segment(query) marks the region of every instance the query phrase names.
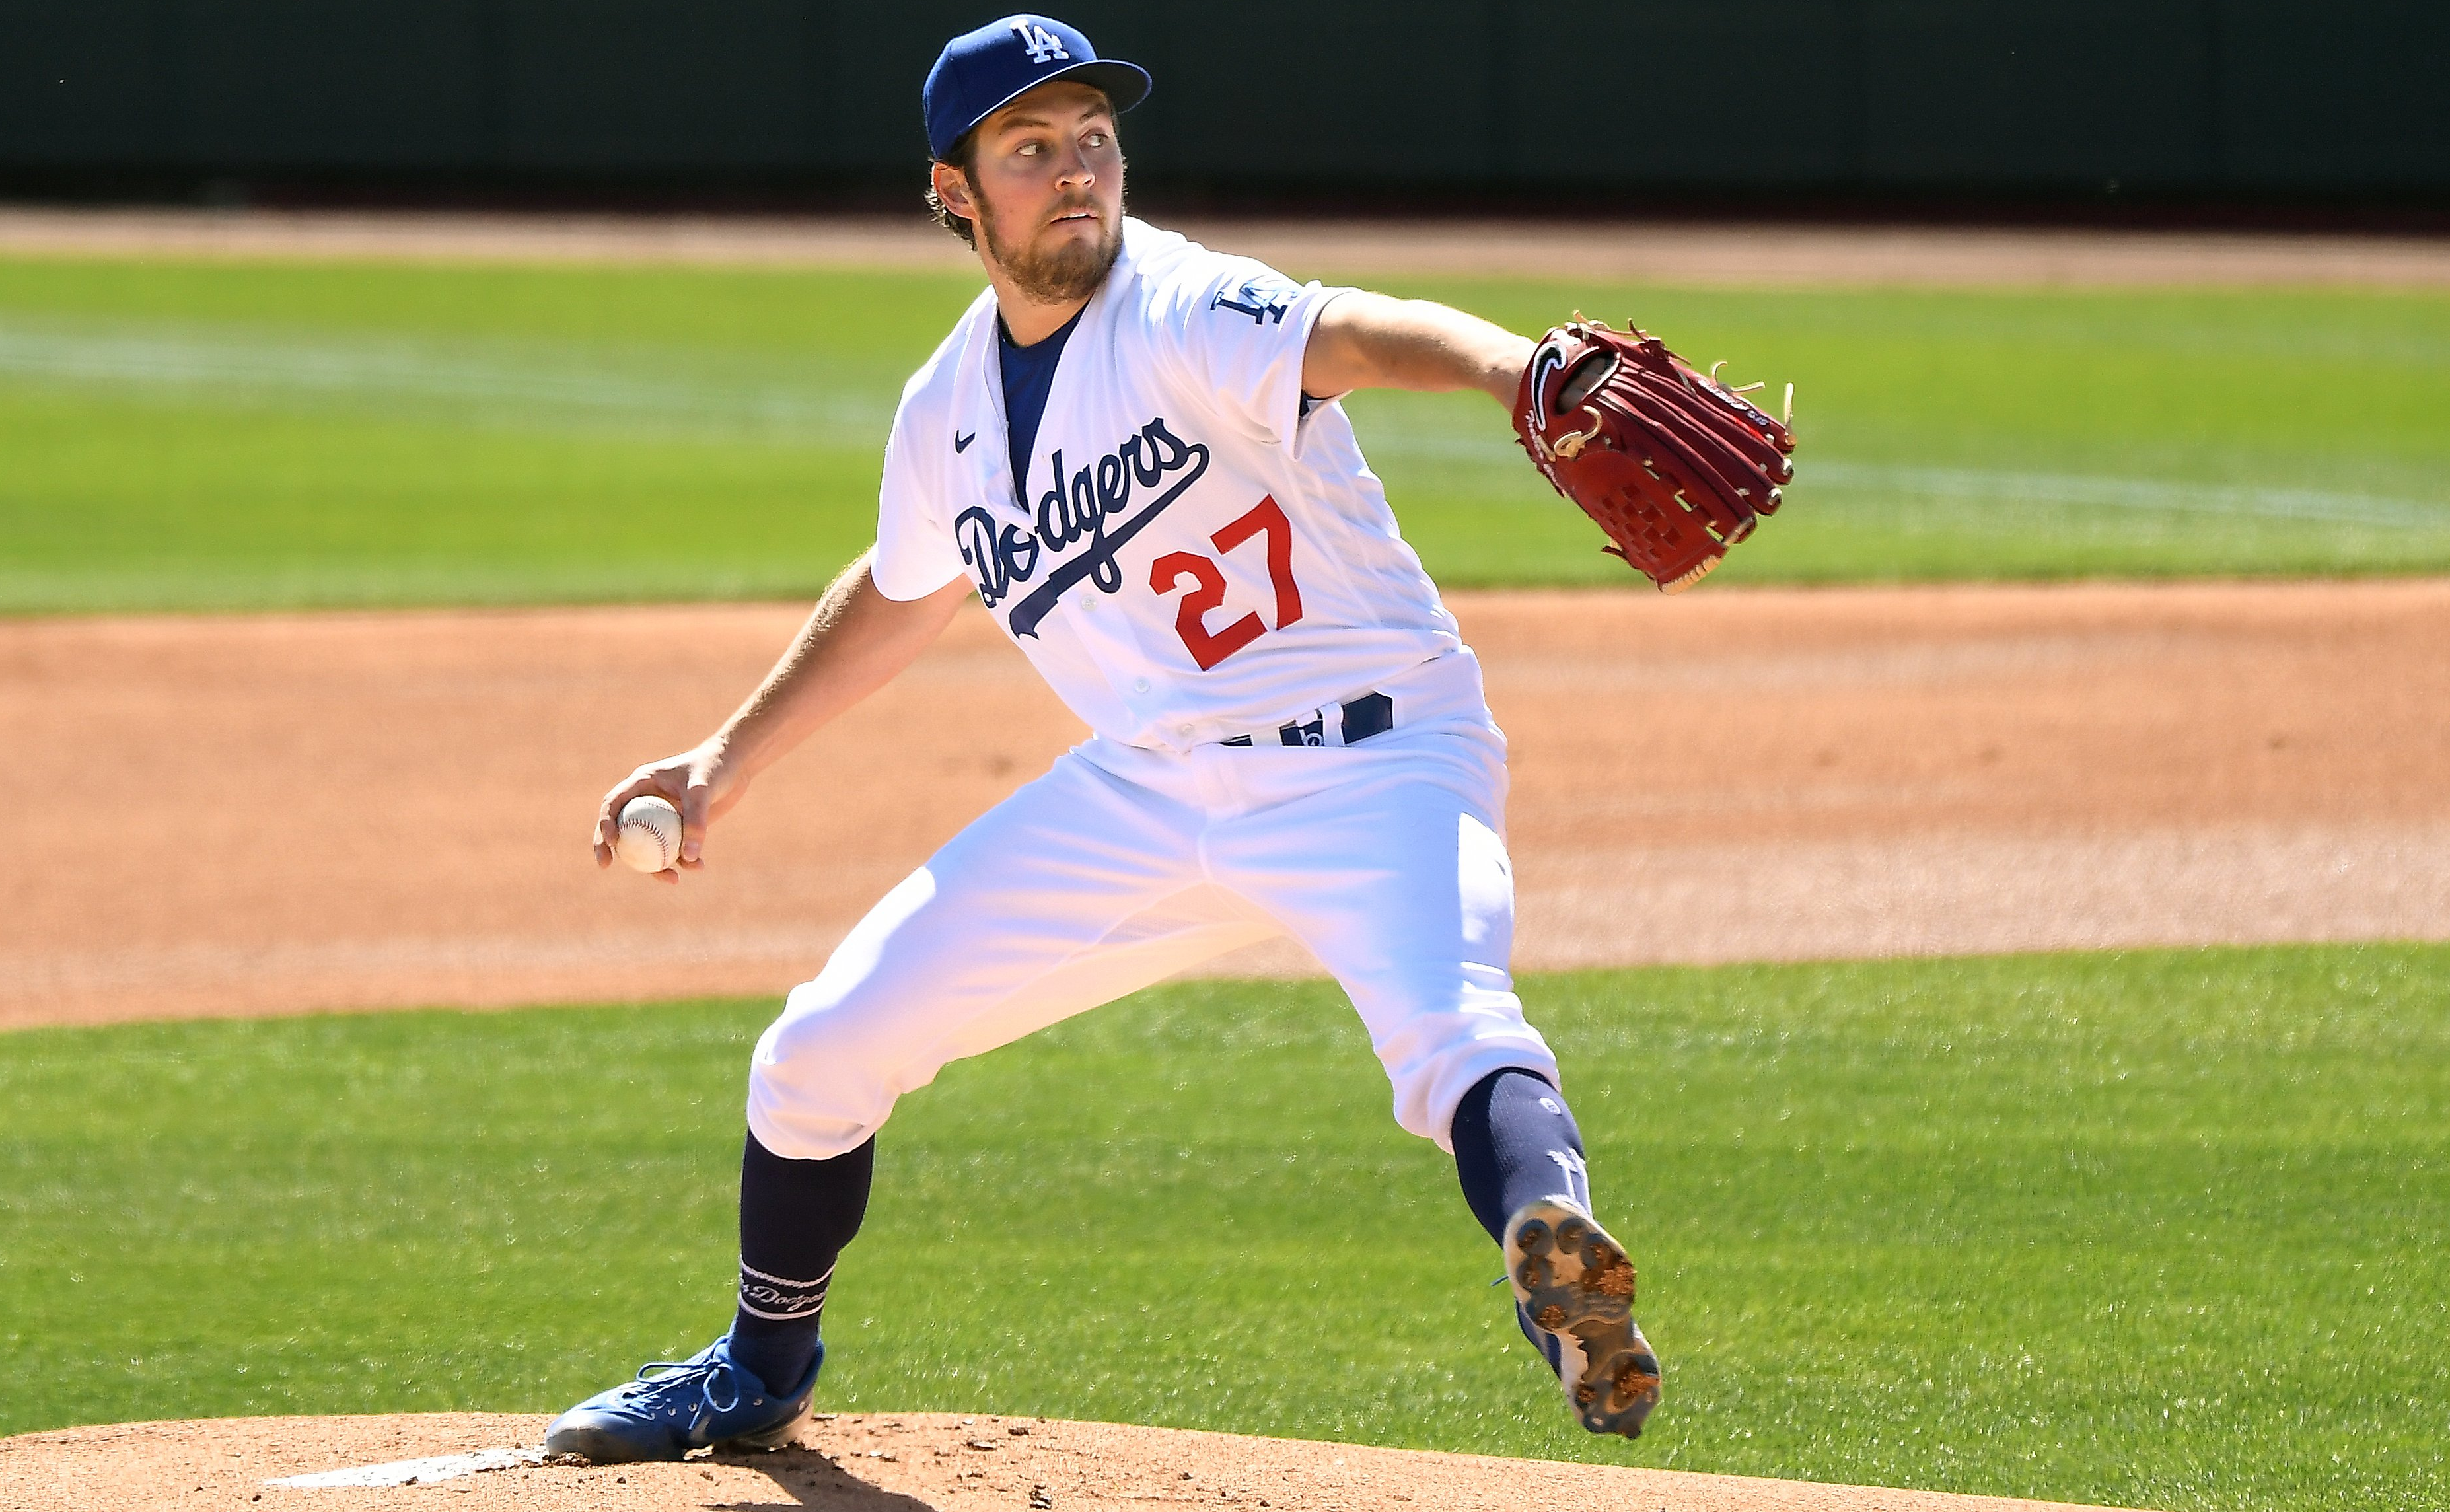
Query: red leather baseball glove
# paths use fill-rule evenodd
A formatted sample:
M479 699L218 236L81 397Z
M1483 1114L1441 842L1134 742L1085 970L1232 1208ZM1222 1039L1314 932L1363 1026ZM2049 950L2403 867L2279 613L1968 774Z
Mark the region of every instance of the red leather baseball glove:
M1691 587L1782 501L1779 486L1792 480L1792 384L1786 390L1786 419L1774 418L1740 397L1760 384L1735 391L1689 366L1644 331L1622 333L1578 317L1541 339L1519 385L1514 419L1520 441L1556 490L1596 520L1614 544L1606 547L1670 594Z

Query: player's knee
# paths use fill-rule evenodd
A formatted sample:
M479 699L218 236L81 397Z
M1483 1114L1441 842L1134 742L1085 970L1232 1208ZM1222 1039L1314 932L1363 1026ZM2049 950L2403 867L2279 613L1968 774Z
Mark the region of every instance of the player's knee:
M1395 1018L1396 1028L1376 1045L1392 1090L1395 1120L1408 1132L1450 1149L1453 1112L1472 1086L1494 1072L1507 1069L1526 1070L1556 1083L1559 1074L1555 1057L1542 1036L1523 1016L1520 1001L1502 973L1468 973L1414 998L1415 1005Z
M789 1159L829 1158L862 1143L886 1119L895 1099L893 1039L879 1018L826 992L823 978L793 990L781 1016L763 1033L752 1056L749 1078L749 1120L763 1144Z
M854 1005L824 990L823 979L794 987L787 997L783 1011L761 1036L755 1054L756 1064L763 1066L856 1055L864 1037Z
M761 1037L755 1057L757 1067L869 1067L889 1059L909 1038L909 1016L903 1009L908 989L895 990L900 975L887 964L897 934L933 893L933 877L923 867L878 902L834 951L817 977L791 989L782 1012Z

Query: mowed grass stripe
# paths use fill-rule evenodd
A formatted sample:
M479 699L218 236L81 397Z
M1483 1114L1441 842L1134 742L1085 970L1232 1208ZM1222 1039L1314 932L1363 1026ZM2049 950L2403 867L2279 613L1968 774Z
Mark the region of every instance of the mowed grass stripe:
M902 381L940 339L978 286L967 277L832 270L0 261L0 611L698 598L812 592L870 537L885 429ZM1531 332L1576 307L1643 321L1699 360L1731 358L1735 376L1798 382L1803 471L1788 510L1732 560L1729 578L1760 582L2438 571L2450 567L2450 296L2416 293L2242 291L1701 291L1584 283L1403 280L1394 290L1439 297ZM1349 405L1407 529L1434 574L1453 586L1628 582L1579 514L1554 497L1514 452L1502 414L1482 397L1366 395Z
M676 367L674 353L598 353L576 345L541 349L509 343L420 344L387 339L321 339L263 331L73 324L20 319L0 329L0 377L70 391L154 393L190 401L271 410L322 402L374 413L429 412L484 428L775 440L787 443L866 446L890 425L892 403L859 373L717 371L696 377ZM2440 524L2440 508L2414 500L2317 489L2190 483L1972 468L1939 469L1816 460L1812 480L1843 493L1920 494L1982 503L2051 503L2317 520L2421 530ZM1372 418L1371 451L1381 457L1514 467L1519 450L1503 427L1456 428L1399 408Z
M2201 951L1567 975L1528 979L1525 994L1565 1056L1606 1214L1637 1246L1646 1322L1671 1367L1668 1403L1637 1446L1584 1439L1512 1328L1493 1250L1464 1212L1445 1156L1395 1130L1362 1034L1331 986L1213 981L1154 991L948 1073L904 1102L884 1141L877 1210L836 1283L828 1405L1024 1412L2162 1507L2398 1508L2450 1500L2439 1409L2450 1396L2450 946ZM744 1058L769 1002L702 1002L646 1008L412 1014L34 1031L0 1037L0 1432L76 1422L225 1413L555 1407L723 1325Z

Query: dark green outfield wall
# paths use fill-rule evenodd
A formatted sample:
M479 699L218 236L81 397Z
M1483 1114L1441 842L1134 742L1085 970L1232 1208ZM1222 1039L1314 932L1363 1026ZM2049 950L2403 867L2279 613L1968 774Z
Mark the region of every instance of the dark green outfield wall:
M1130 132L1139 182L1507 188L1594 173L1620 186L1874 192L2098 192L2112 179L2141 194L2423 196L2450 185L2450 7L2441 0L2045 0L2020 5L1919 0L1640 0L1575 5L1531 0L1246 0L1191 5L1068 0L1062 10L1111 52L1148 63L1159 87ZM73 183L80 174L381 176L664 183L690 176L810 184L886 179L922 158L916 89L943 38L997 13L983 5L907 0L0 0L0 175ZM1579 123L1619 113L1628 125L1613 152L1583 141Z

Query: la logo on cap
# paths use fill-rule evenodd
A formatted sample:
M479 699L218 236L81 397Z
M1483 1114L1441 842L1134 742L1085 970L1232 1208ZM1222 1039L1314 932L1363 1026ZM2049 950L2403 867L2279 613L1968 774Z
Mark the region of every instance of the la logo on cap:
M989 22L950 40L940 54L922 93L931 152L941 163L962 136L994 111L1033 87L1060 79L1076 79L1103 90L1117 111L1128 110L1147 95L1151 81L1144 68L1121 60L1101 58L1087 35L1061 20L1041 13L1020 12Z
M1055 59L1069 59L1071 55L1060 38L1039 24L1024 18L1016 17L1010 23L1010 29L1021 41L1033 64L1042 64Z

